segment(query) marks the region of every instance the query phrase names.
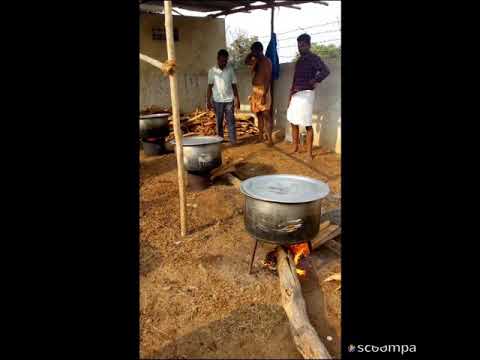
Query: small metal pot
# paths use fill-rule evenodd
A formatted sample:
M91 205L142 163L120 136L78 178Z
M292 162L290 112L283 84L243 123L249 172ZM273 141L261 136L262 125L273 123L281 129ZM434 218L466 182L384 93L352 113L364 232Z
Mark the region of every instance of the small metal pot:
M144 138L149 137L165 136L168 135L168 126L169 118L170 114L166 113L159 113L155 114L140 116L140 136Z
M183 157L185 169L189 172L195 174L206 174L218 167L222 164L221 151L221 143L223 142L223 138L218 136L192 136L183 138ZM170 143L175 144L175 140Z
M285 246L298 243L302 243L310 241L318 234L320 223L322 199L329 193L328 185L320 181L300 176L286 175L269 175L251 178L242 182L241 189L245 196L244 220L246 229L256 240Z
M154 156L163 154L165 151L164 146L165 142L165 138L160 138L154 141L151 141L143 139L142 141L142 145L144 152L145 156Z

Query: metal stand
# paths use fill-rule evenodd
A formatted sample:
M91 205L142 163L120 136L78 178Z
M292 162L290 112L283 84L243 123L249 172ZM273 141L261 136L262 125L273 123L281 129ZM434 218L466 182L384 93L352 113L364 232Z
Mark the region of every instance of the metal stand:
M255 238L255 242L252 255L251 258L249 272L249 274L252 274L252 271L253 263L256 251L258 241Z

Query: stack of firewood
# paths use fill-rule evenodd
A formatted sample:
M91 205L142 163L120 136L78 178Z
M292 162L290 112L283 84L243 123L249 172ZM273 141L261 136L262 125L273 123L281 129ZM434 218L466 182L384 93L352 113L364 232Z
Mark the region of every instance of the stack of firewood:
M242 140L259 134L259 130L255 125L254 118L247 114L235 114L235 117L237 140ZM224 120L225 137L228 139L228 135L227 126Z
M214 112L198 109L194 112L180 115L180 123L183 136L193 136L195 135L210 136L216 135L216 121ZM253 116L246 114L235 114L236 132L237 140L242 140L257 135L259 131L255 124ZM140 111L140 115L148 115L158 113L167 113L172 114L171 108L169 108L153 105ZM174 139L173 122L172 115L170 115L169 120L170 133L166 139L166 141L170 141ZM224 122L224 138L229 141L228 127L225 120Z
M181 115L180 120L182 132L184 136L196 136L194 135L211 136L216 135L216 123L215 114L211 111L201 111L197 110L195 112ZM253 116L245 114L235 114L237 140L242 140L260 133L258 129L255 125ZM172 120L170 118L170 133L166 140L169 141L174 139L173 126ZM224 136L227 141L229 139L227 123L224 120Z

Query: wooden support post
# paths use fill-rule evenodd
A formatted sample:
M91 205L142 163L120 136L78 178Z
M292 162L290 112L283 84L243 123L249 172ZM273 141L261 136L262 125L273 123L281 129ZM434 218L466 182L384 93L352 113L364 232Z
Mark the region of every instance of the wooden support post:
M159 61L144 54L140 53L140 59L159 69L165 75L173 74L175 68L175 64L176 63L167 61L166 63L163 63Z
M185 173L183 161L183 148L182 133L180 125L180 116L177 83L177 78L175 73L169 75L171 94L171 100L176 151L178 174L179 195L180 207L180 213L181 235L185 237L187 232L186 209L186 194ZM168 60L174 62L175 60L175 51L173 31L172 2L168 0L164 0L164 5L165 27L166 33Z
M274 83L273 74L272 72L271 84L270 88L271 96L271 102L270 115L271 119L272 129L272 131L275 123L274 118L275 111L274 113ZM271 39L272 39L274 31L274 21L275 1L271 0Z

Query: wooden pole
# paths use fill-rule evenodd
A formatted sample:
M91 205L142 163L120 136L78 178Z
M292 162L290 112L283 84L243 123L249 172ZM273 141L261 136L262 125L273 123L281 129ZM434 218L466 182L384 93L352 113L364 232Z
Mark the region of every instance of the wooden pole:
M180 125L180 118L178 94L176 73L174 73L169 75L173 121L173 125L175 138L177 163L180 207L180 213L181 235L185 236L187 232L186 212L185 175L183 160L183 148L182 133ZM168 0L164 0L164 11L168 60L175 62L175 51L173 31L172 2Z
M271 119L272 129L273 131L274 121L274 83L273 74L272 72L271 84L270 88L271 96L271 102L270 115ZM272 39L274 31L274 19L275 1L271 0L271 39Z
M140 59L161 70L164 75L168 75L174 72L175 65L173 62L169 62L163 63L159 61L144 54L140 53Z

